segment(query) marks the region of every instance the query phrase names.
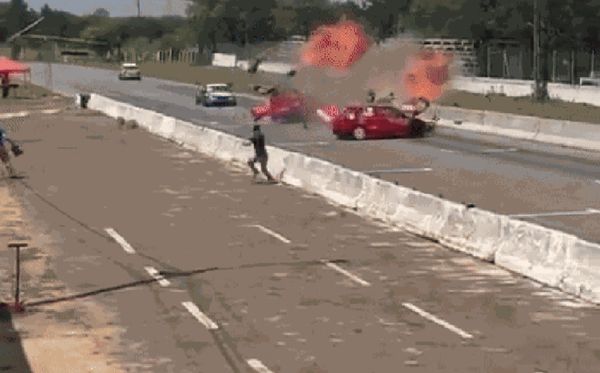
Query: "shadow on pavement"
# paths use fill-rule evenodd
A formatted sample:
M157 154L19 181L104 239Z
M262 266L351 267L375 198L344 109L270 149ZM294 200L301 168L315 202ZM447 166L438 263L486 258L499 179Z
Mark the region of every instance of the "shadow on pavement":
M227 271L278 266L295 266L318 265L322 265L324 262L323 260L313 260L311 261L289 262L279 262L257 263L248 264L230 267L212 267L186 271L171 272L167 271L161 271L158 273L166 278L187 277L209 272L218 271ZM144 285L150 285L158 280L153 278L151 279L140 280L102 288L86 292L69 295L61 297L30 302L26 303L25 307L36 307L84 298L136 287ZM326 262L340 264L349 262L344 259L331 259ZM2 372L1 367L0 372Z
M7 308L0 306L0 372L29 373L31 370L23 349L20 336L14 328L11 313Z

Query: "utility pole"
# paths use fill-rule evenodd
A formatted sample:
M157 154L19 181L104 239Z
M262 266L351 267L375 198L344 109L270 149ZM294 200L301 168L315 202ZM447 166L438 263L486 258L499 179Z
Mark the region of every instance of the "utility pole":
M141 17L141 0L137 0L137 16L138 18Z
M545 5L545 0L533 0L534 29L533 33L533 46L534 64L533 68L534 76L534 96L536 100L545 100L548 98L547 83L547 78L545 73L541 71L547 69L541 65L547 61L541 55L547 51L541 49L542 42L541 41L541 14L542 9Z

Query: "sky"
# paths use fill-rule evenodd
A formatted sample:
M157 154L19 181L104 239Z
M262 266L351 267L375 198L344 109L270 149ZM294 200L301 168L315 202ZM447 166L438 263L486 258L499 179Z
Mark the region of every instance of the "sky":
M48 4L51 8L55 9L64 10L79 15L92 13L96 9L101 7L107 9L111 14L111 16L135 16L137 13L137 4L136 0L26 0L29 7L39 11L44 4ZM142 15L150 16L173 15L185 15L187 0L141 0Z
M52 8L67 11L79 15L89 14L98 8L102 7L108 10L112 16L133 16L137 15L137 0L26 0L29 7L39 11L44 4L48 4ZM141 0L142 15L151 16L174 15L185 15L187 0ZM348 1L346 0L332 0L336 2ZM9 0L0 0L0 2L6 2ZM242 1L253 1L251 0L239 0Z

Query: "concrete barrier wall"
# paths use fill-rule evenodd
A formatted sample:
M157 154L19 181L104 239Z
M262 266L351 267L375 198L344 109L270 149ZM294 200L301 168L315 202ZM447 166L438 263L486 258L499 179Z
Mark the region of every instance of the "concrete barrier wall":
M214 53L213 56L212 65L214 66L229 67L236 67L236 60L237 58L235 54L230 54Z
M534 91L534 83L530 80L518 80L508 79L456 77L452 83L452 88L458 90L481 94L495 93L513 97L531 96ZM550 98L567 102L580 103L584 103L596 106L600 106L600 87L572 85L559 83L548 83L548 91Z
M238 60L236 63L236 67L241 69L247 71L249 67L249 61L245 60Z
M271 170L276 174L280 174L286 183L320 195L340 205L352 208L365 217L376 218L414 233L426 236L439 241L448 247L497 264L508 269L596 303L600 303L600 245L584 241L571 235L475 208L470 209L462 205L400 186L303 154L268 146ZM144 128L155 134L168 138L186 147L225 161L244 162L252 155L252 148L243 146L245 139L168 117L162 114L138 108L93 94L88 107L115 118L122 117L127 120L135 120Z
M502 94L513 97L526 96L532 95L533 91L533 82L521 80L496 79L472 77L455 77L451 83L451 87L457 90L480 94Z
M292 70L294 69L294 66L289 64L272 62L261 62L258 67L258 71L271 73L282 74L287 74Z
M459 108L436 106L426 114L427 119L436 116L441 119L438 123L442 127L457 128L477 132L510 137L526 140L531 140L587 150L600 151L600 125L596 124L568 121L547 119L536 117L515 115L489 111L468 110Z

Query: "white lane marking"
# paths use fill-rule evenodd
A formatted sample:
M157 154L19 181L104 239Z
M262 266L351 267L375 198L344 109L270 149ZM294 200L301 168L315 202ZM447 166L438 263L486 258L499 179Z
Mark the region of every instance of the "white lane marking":
M23 112L4 113L0 114L0 119L1 119L22 118L30 115L30 112L26 111L21 111Z
M254 359L250 359L248 360L247 361L248 365L252 368L258 373L274 373L266 367L260 360Z
M247 227L253 227L257 228L267 234L287 244L291 243L292 242L280 234L261 225L255 224L257 225L247 225Z
M152 278L153 278L163 287L168 287L171 283L167 280L161 275L160 275L159 271L152 267L145 267L145 269L149 274Z
M440 149L441 152L450 153L456 153L456 151L455 150L447 149Z
M425 318L459 335L463 338L470 339L474 337L472 335L449 323L429 313L410 303L403 303L403 306L407 308Z
M432 171L432 168L398 168L394 169L390 169L374 170L363 171L363 172L368 174L373 173L401 173L422 172L428 172Z
M426 248L434 246L434 243L432 242L425 242L415 241L411 241L409 242L405 242L406 245L418 248Z
M596 184L600 184L600 179L598 179L596 180L595 181Z
M482 151L482 153L499 153L512 152L516 152L519 150L515 148L499 148L497 149L487 149Z
M374 242L369 245L370 246L375 248L390 247L394 247L394 244L387 242Z
M303 146L318 145L325 146L330 144L328 142L318 141L316 142L295 142L281 143L277 143L274 145L281 146Z
M333 263L325 261L323 261L326 266L346 276L353 281L361 285L367 287L372 285L368 282L355 275L348 271Z
M218 329L218 325L215 323L198 308L194 303L190 302L182 302L182 305L202 324L209 330L214 330Z
M56 114L60 112L62 110L58 109L44 109L46 110L41 110L40 113L45 114Z
M135 254L135 251L129 243L112 228L106 228L105 231L123 248L125 252L129 253L130 254Z
M589 208L585 210L572 211L554 212L541 213L523 214L517 214L507 215L510 217L516 218L539 217L565 216L578 216L587 215L600 214L600 210Z
M216 121L215 121L210 121L209 124L212 125L216 125L220 123Z

